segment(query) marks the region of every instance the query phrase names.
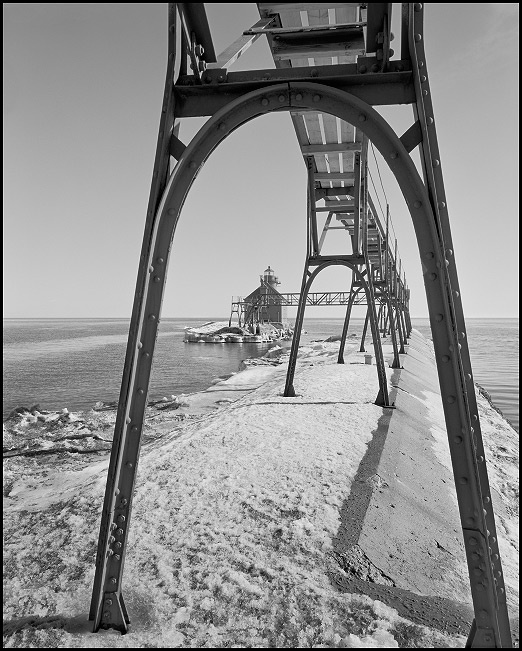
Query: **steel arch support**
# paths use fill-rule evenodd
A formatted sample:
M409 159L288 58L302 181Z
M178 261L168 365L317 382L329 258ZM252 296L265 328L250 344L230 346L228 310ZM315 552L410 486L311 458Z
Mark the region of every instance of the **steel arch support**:
M367 310L365 317L365 319L362 332L359 352L365 352L365 341L366 337L369 318L369 311ZM382 315L382 311L380 309L379 313L378 322ZM380 330L379 332L379 337L380 335Z
M144 417L145 403L172 239L185 198L199 170L210 154L227 135L244 123L260 115L281 110L322 110L360 128L371 140L387 162L401 189L412 218L420 253L434 346L468 563L475 612L480 613L479 627L494 630L497 643L509 648L506 599L494 519L490 501L490 493L468 349L457 275L450 235L448 214L433 204L433 196L424 185L408 152L393 129L371 106L344 91L311 82L291 82L253 91L231 102L208 120L184 151L170 178L152 225L145 233L125 364L128 375L120 396L119 425L115 428L113 456L117 458L117 468L111 463L107 492L114 496L119 494L123 467L127 468L125 486L133 485L139 453L139 439ZM104 508L101 532L110 532L113 511ZM128 523L132 490L118 512ZM120 587L123 562L113 567L115 584ZM96 585L107 591L104 581L99 581L98 571L107 577L106 566L97 566ZM481 565L474 559L477 554L485 561ZM108 544L100 539L101 548L108 549Z
M295 325L284 392L284 397L296 397L293 382L297 360L299 344L307 298L312 282L319 273L328 266L337 265L345 266L351 269L360 281L366 294L371 328L374 345L379 386L379 392L375 404L386 407L390 405L383 353L379 334L374 295L370 283L366 281L363 275L357 268L356 264L343 260L329 260L319 264L307 278L307 270L308 264L305 265L305 272L303 276L303 282Z
M359 291L359 289L354 290L352 282L352 286L350 291L350 295L347 306L341 337L340 346L337 363L344 364L344 352L349 326L352 308L357 294Z

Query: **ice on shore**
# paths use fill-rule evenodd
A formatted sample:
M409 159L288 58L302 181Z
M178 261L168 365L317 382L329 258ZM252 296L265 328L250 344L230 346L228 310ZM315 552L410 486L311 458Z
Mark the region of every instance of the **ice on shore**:
M13 456L4 460L4 647L17 647L214 647L416 648L464 647L466 631L450 621L436 628L409 619L378 598L339 590L335 580L350 577L350 567L339 565L334 543L357 473L384 410L374 404L378 388L375 366L365 365L361 354L347 350L344 366L335 364L338 343L330 342L301 349L295 381L296 398L282 397L288 355L246 369L198 394L182 397L175 409L148 409L133 509L122 589L133 626L125 637L113 631L92 633L86 620L91 595L97 539L115 411L103 411L75 414L73 422L30 421L18 430L7 423L7 447L14 448L23 432L26 450L44 450L47 444L57 455ZM518 602L518 435L478 394L479 407L498 524L505 578L512 605ZM424 400L431 417L433 454L443 466L448 463L440 395L424 391ZM97 446L95 456L70 452L72 443ZM383 592L395 589L383 580ZM377 477L372 489L383 489Z

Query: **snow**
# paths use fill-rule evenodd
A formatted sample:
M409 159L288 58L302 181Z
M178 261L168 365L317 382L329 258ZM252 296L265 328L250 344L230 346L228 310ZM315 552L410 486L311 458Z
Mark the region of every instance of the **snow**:
M337 589L336 578L349 576L336 560L334 541L341 526L342 510L352 490L358 470L384 411L374 403L378 390L376 366L364 364L364 355L347 347L344 366L336 363L339 342L330 342L301 348L294 382L296 398L283 398L288 353L246 369L198 394L179 397L148 411L133 508L122 589L131 620L131 631L125 636L110 630L93 634L87 619L93 580L97 538L108 464L107 444L114 421L113 411L68 416L52 426L53 414L35 422L26 415L4 426L10 449L23 439L23 450L59 450L58 454L33 457L12 456L4 461L4 647L131 647L300 647L335 648L464 647L466 631L433 628L400 615L380 599ZM510 605L518 604L518 524L517 434L479 394L479 402L494 498ZM430 414L434 455L444 465L449 459L439 395L426 389L423 401ZM90 453L79 455L70 451L73 440ZM371 485L379 491L379 475ZM398 371L387 369L388 378Z

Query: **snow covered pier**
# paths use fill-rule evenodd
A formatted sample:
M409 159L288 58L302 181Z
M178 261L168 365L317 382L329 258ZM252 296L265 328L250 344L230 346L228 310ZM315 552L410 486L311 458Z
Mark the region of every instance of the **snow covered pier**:
M47 464L46 459L6 459L4 499L4 646L17 647L279 647L464 647L472 617L468 579L436 369L430 343L414 330L407 355L401 355L402 369L386 369L394 410L374 405L378 384L374 368L364 363L364 355L347 346L344 365L336 364L338 343L315 343L301 349L295 380L296 398L282 397L288 357L255 364L203 392L183 397L172 410L148 408L125 567L125 600L134 617L127 636L111 630L93 634L87 620L101 503L109 460L64 452ZM477 393L511 616L518 612L518 435L480 393ZM518 621L512 620L512 630L518 637ZM104 427L103 438L110 438L110 427ZM44 426L41 420L25 428Z

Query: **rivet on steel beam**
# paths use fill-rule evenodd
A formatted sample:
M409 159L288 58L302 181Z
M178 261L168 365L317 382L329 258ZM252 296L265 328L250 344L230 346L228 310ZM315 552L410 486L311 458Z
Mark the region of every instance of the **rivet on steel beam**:
M110 583L115 584L117 583L117 578L115 577L111 577L109 580Z
M428 125L432 125L434 122L434 121L433 117L428 117L427 119L427 123Z
M478 421L478 417L477 414L474 414L472 417L474 421Z
M447 402L451 404L452 404L456 402L456 397L452 395L450 395L449 397L448 395Z
M112 549L108 549L110 550L107 550L107 556L109 557L113 555L114 553Z
M121 549L122 545L122 543L120 542L116 542L115 544L115 548L120 549Z
M480 553L478 551L474 551L471 555L472 559L477 561L478 560L480 559Z
M224 122L220 122L218 126L218 128L220 131L224 131L226 128L226 124Z
M132 433L133 432L136 432L138 429L139 428L135 425L134 424L131 428Z
M156 260L156 261L158 264L162 264L164 263L164 259L160 257L159 256Z
M379 65L375 64L374 63L371 67L371 72L378 72L380 69Z
M197 166L196 162L195 161L191 161L189 164L189 168L191 169L195 169Z
M505 592L504 588L500 587L498 591L502 594Z
M129 468L132 468L133 466L134 465L130 462L127 462L126 466ZM114 526L116 526L115 524Z
M417 12L421 11L423 7L422 3L414 3L414 8Z
M467 376L466 376L469 381L473 380L472 379L472 375L471 374L467 374Z
M459 483L463 485L469 484L468 483L468 478L466 477L462 477L459 479Z
M360 114L358 118L359 122L365 122L366 120L366 116L364 114Z
M141 349L143 347L143 343L142 342L138 342L137 347L139 349Z
M361 73L365 73L367 70L367 66L363 65L362 64L359 68L359 72Z
M154 314L150 314L149 316L149 320L151 321L155 321L156 320L156 316Z
M261 101L261 103L263 106L267 106L269 104L269 100L267 98L263 98Z
M458 436L454 438L454 440L455 444L460 445L463 441L462 437Z
M432 159L434 160L432 162L434 167L438 167L440 165L440 161L436 159Z
M426 258L431 259L435 258L434 257L434 253L432 252L428 252L424 255L426 255Z
M113 600L109 598L107 599L106 599L104 603L105 603L106 606L111 606L113 604Z
M146 352L144 352L143 355L143 357L148 359L149 357L150 359L150 353Z
M226 79L225 78L223 75L219 75L218 78L218 83L221 82L222 82Z
M112 523L110 527L110 530L113 531L117 528L117 525L114 523Z
M414 37L415 42L420 42L422 39L422 35L420 34L415 34Z
M482 456L478 456L477 458L477 462L482 463L484 461L484 457Z
M110 619L111 615L112 614L108 611L105 611L103 614L104 619Z
M424 66L424 62L423 61L419 61L418 63L418 67L421 68Z
M435 280L437 278L437 274L435 273L430 273L429 276L430 280Z
M121 560L121 556L119 554L115 554L114 557L115 560L117 561Z
M483 499L484 503L489 503L491 500L489 496L485 496Z
M490 540L493 543L497 542L496 541L496 537L492 536L491 535Z
M459 297L460 295L460 294L456 289L453 293L455 297Z
M317 77L318 75L319 74L317 69L315 68L313 68L310 72L311 77Z
M489 615L487 610L482 610L481 612L480 610L479 617L482 619L487 619Z
M110 536L109 539L109 544L111 544L115 542L115 540L114 536Z
M120 523L124 523L126 519L124 515L119 515L117 519L118 522Z
M441 359L442 359L442 361L446 363L450 361L450 357L447 355L443 355Z
M475 567L473 571L475 576L481 576L483 573L482 569L478 567L476 569Z
M421 75L420 81L421 79L421 83L425 83L427 81L427 77L423 75L422 77Z
M159 282L162 280L161 277L157 276L154 277L154 282L158 283Z
M126 506L128 502L128 500L124 498L122 498L120 503L122 507Z
M154 272L154 268L151 264L151 266L149 266L149 273L153 273Z
M439 207L440 209L444 209L446 207L446 203L444 201L440 201L442 202L439 202ZM449 248L448 251L451 251Z
M413 205L414 205L415 208L420 208L422 206L422 202L420 201L415 201Z
M123 529L119 528L116 531L116 535L121 535L119 536L123 535L124 532Z
M424 96L428 96L429 94L429 92L426 88L424 91L423 89L423 94Z
M492 637L489 635L485 635L484 637L484 641L489 643L490 642L492 641Z
M175 215L177 211L175 210L177 209L171 208L167 210L167 214L171 215Z
M486 517L488 514L488 513L486 509L483 509L483 513Z
M472 546L476 546L478 543L477 539L472 537L472 538L469 539L469 544Z
M284 103L286 99L286 96L282 94L278 96L278 99L280 103Z
M472 517L470 517L466 519L466 525L470 526L474 526L475 524L475 519Z
M297 101L301 101L303 98L302 94L298 93L299 94L296 94L295 98Z
M143 395L144 394L144 390L142 388L138 388L137 391L137 392L139 395Z
M394 152L390 153L390 158L392 159L396 159L398 158L398 154L397 152Z
M437 322L441 322L443 319L444 318L442 314L437 314L435 318L435 319Z

